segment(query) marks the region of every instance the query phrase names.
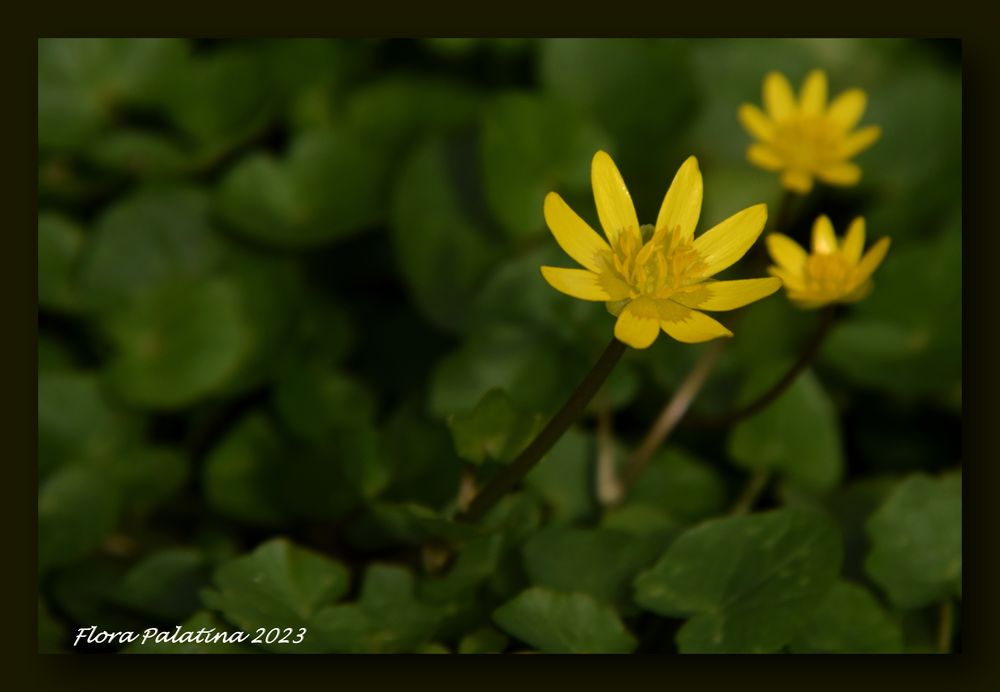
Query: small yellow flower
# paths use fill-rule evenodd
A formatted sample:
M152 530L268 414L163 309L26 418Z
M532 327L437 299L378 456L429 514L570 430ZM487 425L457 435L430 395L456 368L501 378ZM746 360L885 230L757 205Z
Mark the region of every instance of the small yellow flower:
M787 189L804 194L811 190L814 177L830 185L847 186L856 184L861 178L861 168L849 160L879 139L882 130L877 126L868 126L852 132L866 108L866 95L861 89L851 89L842 93L827 106L827 76L822 70L814 70L805 78L797 102L787 79L781 73L771 72L764 78L763 99L767 114L751 104L742 104L737 114L743 126L758 141L748 148L747 157L750 162L768 171L782 171L781 182Z
M817 218L812 228L812 254L808 254L798 243L786 236L778 233L769 234L766 239L768 250L776 266L769 267L769 273L781 279L786 288L788 297L792 302L805 309L813 309L832 303L850 303L859 301L868 295L872 287L871 277L886 255L890 242L888 237L880 239L862 256L865 239L865 221L860 216L851 223L843 239L839 244L829 217L822 215Z
M732 335L731 331L697 309L719 311L735 309L774 293L782 283L776 278L718 281L709 278L733 264L745 254L763 230L767 214L765 204L755 205L737 213L695 239L694 232L701 210L704 183L695 156L683 162L664 198L655 225L640 227L629 192L610 155L599 150L592 161L592 183L597 211L607 242L574 212L558 194L550 192L544 200L545 221L562 249L585 269L540 267L545 280L556 290L583 300L604 301L617 319L614 332L617 339L635 348L644 349L652 344L661 330L681 342L694 343Z

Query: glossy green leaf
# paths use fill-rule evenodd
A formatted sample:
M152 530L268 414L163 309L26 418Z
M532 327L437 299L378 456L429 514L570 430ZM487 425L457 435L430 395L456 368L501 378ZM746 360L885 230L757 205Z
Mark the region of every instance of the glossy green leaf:
M40 572L53 566L65 564L86 556L98 548L104 539L114 528L118 521L120 501L117 493L100 475L86 467L75 465L57 471L48 477L38 491L38 560Z
M608 529L592 529L548 527L533 535L522 548L526 572L531 584L566 593L578 592L587 594L604 603L615 605L625 604L630 596L632 579L642 570L650 565L662 551L662 547L643 540L635 535Z
M486 459L504 463L511 461L535 436L543 422L540 415L527 413L517 410L504 390L494 389L486 393L472 410L450 416L448 420L458 455L465 460L474 464L482 464Z
M960 474L952 474L939 478L932 478L922 474L915 474L901 482L866 524L872 547L866 562L867 572L899 608L918 608L961 593L962 571L962 482Z
M325 646L315 630L320 613L346 594L349 584L349 573L340 563L307 549L299 547L284 539L273 539L250 553L221 566L214 574L215 590L205 591L202 596L205 604L221 613L228 620L248 632L261 628L308 628L307 634L302 644L264 644L265 648L288 651L324 651Z
M580 192L590 188L589 169L590 161L596 151L608 147L607 137L587 118L586 111L579 111L560 102L522 93L509 93L495 99L486 107L480 144L486 197L492 211L507 233L516 238L540 234L544 228L542 211L545 195L552 190Z
M794 383L763 411L739 423L730 434L728 446L729 453L736 462L748 468L777 471L805 487L814 490L825 490L835 486L843 472L844 460L836 411L816 377L809 370L800 375ZM753 392L762 391L761 383L768 388L782 375L788 364L780 363L780 367L765 368L752 375L747 391ZM744 397L744 402L754 397Z
M461 185L469 176L450 160L448 147L441 140L431 140L415 149L403 163L397 179L391 214L393 248L401 275L420 307L433 322L457 330L467 322L471 295L496 260L498 245L483 228L483 224L466 210ZM461 262L453 261L460 256Z
M76 274L77 262L85 241L82 230L68 218L52 213L45 213L38 216L38 300L41 307L63 311L73 311L79 308L79 293L76 286Z
M863 587L846 581L838 581L792 642L791 649L798 653L899 653L902 649L902 634L899 624L890 617L870 592Z
M317 615L315 623L316 633L334 653L391 653L414 652L432 638L440 620L439 610L415 600L413 576L406 570L399 567L375 564L366 570L358 603L327 608Z
M169 284L162 289L144 297L109 319L107 329L115 348L115 355L108 365L107 382L121 398L138 407L154 409L170 409L188 405L219 391L237 374L250 355L247 334L250 329L238 288L223 278L195 283Z
M509 634L546 653L630 653L636 647L636 640L624 626L613 609L582 593L558 593L538 586L523 592L494 612L494 621Z
M839 572L842 550L837 529L820 514L795 510L780 510L758 515L711 520L681 534L657 563L635 580L637 603L661 615L689 618L676 635L681 652L774 653L789 643L829 592Z

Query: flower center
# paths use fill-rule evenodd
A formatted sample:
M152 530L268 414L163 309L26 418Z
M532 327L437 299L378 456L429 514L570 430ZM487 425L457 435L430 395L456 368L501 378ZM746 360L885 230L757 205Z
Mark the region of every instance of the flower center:
M779 123L774 144L784 159L796 167L810 168L835 161L837 157L837 137L826 117L818 116L807 117L801 116Z
M647 242L643 245L641 232L622 232L617 238L613 248L613 261L615 269L632 290L632 298L646 296L663 299L692 282L702 261L692 242L680 238L679 226L672 229L661 227L655 231ZM650 231L652 227L643 227Z
M807 289L814 291L827 292L841 289L851 280L852 268L839 251L827 254L814 254L809 256L806 263L804 275Z

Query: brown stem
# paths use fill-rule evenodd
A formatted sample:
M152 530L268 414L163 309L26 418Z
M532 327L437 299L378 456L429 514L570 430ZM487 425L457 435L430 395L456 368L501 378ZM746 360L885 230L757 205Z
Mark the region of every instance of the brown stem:
M730 510L730 515L736 516L744 514L752 510L760 495L766 487L770 477L769 471L758 469L750 476L739 497Z
M939 618L937 638L937 646L939 653L951 653L953 635L954 631L954 605L951 599L946 599L940 603L939 610Z
M459 521L476 522L506 493L531 470L561 437L573 422L578 418L625 352L627 346L613 337L597 362L561 408L528 446L509 464L501 469L475 497L467 510L458 515Z
M632 455L622 471L622 483L625 488L631 488L650 462L653 454L662 444L680 421L703 386L721 353L724 347L724 342L720 340L712 343L704 349L690 372L664 408L648 432L640 445Z
M602 407L599 411L597 417L597 429L596 433L597 451L595 481L597 500L603 506L618 504L623 494L624 490L617 473L612 425L612 414L610 408Z

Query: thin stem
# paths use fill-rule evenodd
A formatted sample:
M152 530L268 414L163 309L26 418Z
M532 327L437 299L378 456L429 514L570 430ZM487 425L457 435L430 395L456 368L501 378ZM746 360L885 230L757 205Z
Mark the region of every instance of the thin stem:
M940 603L939 610L939 617L937 643L938 652L944 654L951 653L952 643L954 632L954 605L951 599L946 599Z
M639 446L630 458L622 472L622 483L626 489L632 486L648 465L656 449L660 447L680 421L702 388L722 352L724 341L715 341L703 350L692 369L663 409Z
M561 408L528 446L509 464L501 469L475 497L466 511L458 515L459 520L473 522L479 520L506 493L531 470L561 437L573 422L578 418L625 352L627 346L613 337L597 362Z
M602 506L607 506L617 504L623 496L624 489L617 473L616 464L611 409L605 406L600 409L597 416L597 429L596 433L597 451L595 477L596 495L599 502Z
M704 428L713 427L724 427L760 412L787 390L811 363L817 354L835 320L836 312L835 306L828 306L823 312L819 327L793 364L778 381L756 399L746 405L718 416L690 421L691 427Z
M770 478L769 472L762 469L758 469L750 476L739 497L730 510L730 515L735 516L745 514L753 509L760 495L766 487Z

